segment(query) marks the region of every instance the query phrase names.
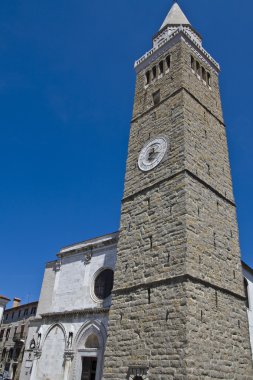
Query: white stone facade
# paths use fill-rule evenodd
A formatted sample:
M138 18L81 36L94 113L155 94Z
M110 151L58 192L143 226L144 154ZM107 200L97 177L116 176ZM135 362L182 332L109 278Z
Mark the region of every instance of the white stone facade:
M243 273L245 281L245 294L247 298L247 307L249 326L250 335L252 354L252 358L253 356L253 269L243 262L242 261Z
M10 300L10 299L4 296L1 296L0 294L0 325L2 320L2 319L5 308L7 304Z
M23 362L20 379L25 380L29 379L36 380L60 380L81 379L83 364L83 356L89 361L96 361L96 371L95 380L100 380L102 375L103 357L107 334L108 313L111 302L111 295L102 300L97 297L94 288L94 281L100 273L107 269L114 271L116 256L116 249L118 234L115 233L67 247L61 250L56 261L48 263L46 266L36 318L30 325ZM32 354L35 354L35 360L31 361Z

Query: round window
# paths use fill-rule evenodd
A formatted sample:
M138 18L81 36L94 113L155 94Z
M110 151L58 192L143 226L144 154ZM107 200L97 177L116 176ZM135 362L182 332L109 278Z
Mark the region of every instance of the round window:
M106 269L99 273L95 280L94 292L97 298L101 300L102 300L108 297L111 293L113 286L114 272L110 269Z

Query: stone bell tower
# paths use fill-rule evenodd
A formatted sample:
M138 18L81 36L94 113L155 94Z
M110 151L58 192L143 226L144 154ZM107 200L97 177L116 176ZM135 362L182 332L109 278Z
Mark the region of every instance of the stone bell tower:
M121 225L113 295L113 304L110 312L108 340L105 355L104 379L111 380L136 379L162 380L173 379L252 379L253 375L241 265L235 204L233 194L225 128L223 119L219 90L219 65L202 46L201 36L193 28L176 2L168 14L159 31L153 38L153 48L135 63L137 76L135 98L129 145L124 194L122 202Z

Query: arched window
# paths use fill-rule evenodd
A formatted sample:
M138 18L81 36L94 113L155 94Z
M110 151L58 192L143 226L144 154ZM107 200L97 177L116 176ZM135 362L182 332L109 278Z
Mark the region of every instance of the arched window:
M91 334L87 339L85 344L85 348L99 348L99 342L97 336L95 334Z
M155 79L157 75L157 70L155 65L152 69L153 80L154 79Z
M17 361L19 357L21 352L21 348L19 347L17 347L14 352L14 356L13 356L15 361Z
M160 75L164 73L164 63L165 62L161 61L159 63L159 73Z
M2 361L4 361L6 356L6 348L4 348L2 352Z
M105 269L96 277L94 287L94 292L97 298L101 299L102 300L108 297L111 293L113 286L114 272L110 269Z
M8 361L11 361L13 357L13 349L12 347L9 351L8 357Z
M145 74L146 80L146 84L149 84L150 82L150 71L147 71Z
M246 278L244 278L244 289L246 301L245 300L246 306L248 309L249 307L249 303L248 288L248 282Z

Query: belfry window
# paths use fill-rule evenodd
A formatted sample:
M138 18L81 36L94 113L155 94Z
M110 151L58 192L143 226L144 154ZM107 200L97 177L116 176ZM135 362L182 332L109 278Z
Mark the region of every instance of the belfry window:
M101 300L102 300L110 296L113 287L114 273L111 269L106 269L101 272L98 275L95 280L94 288L94 292L97 298Z
M171 65L171 57L169 54L166 58L166 70L170 69Z
M191 56L191 67L194 72L195 70L195 60L193 56Z
M207 83L210 88L211 86L211 76L209 72L207 72Z
M158 105L160 102L160 90L156 91L155 93L153 93L152 97L153 95L153 103L154 105Z
M150 82L150 71L148 71L145 73L146 83L147 84L151 83Z
M198 76L200 77L200 65L198 61L196 61L196 71Z
M157 75L157 70L155 65L152 69L153 79L155 79Z
M202 80L206 83L206 71L202 66L201 70L202 74L201 72L202 76Z
M161 61L159 63L159 74L161 74L161 76L164 72L164 63L165 62Z

